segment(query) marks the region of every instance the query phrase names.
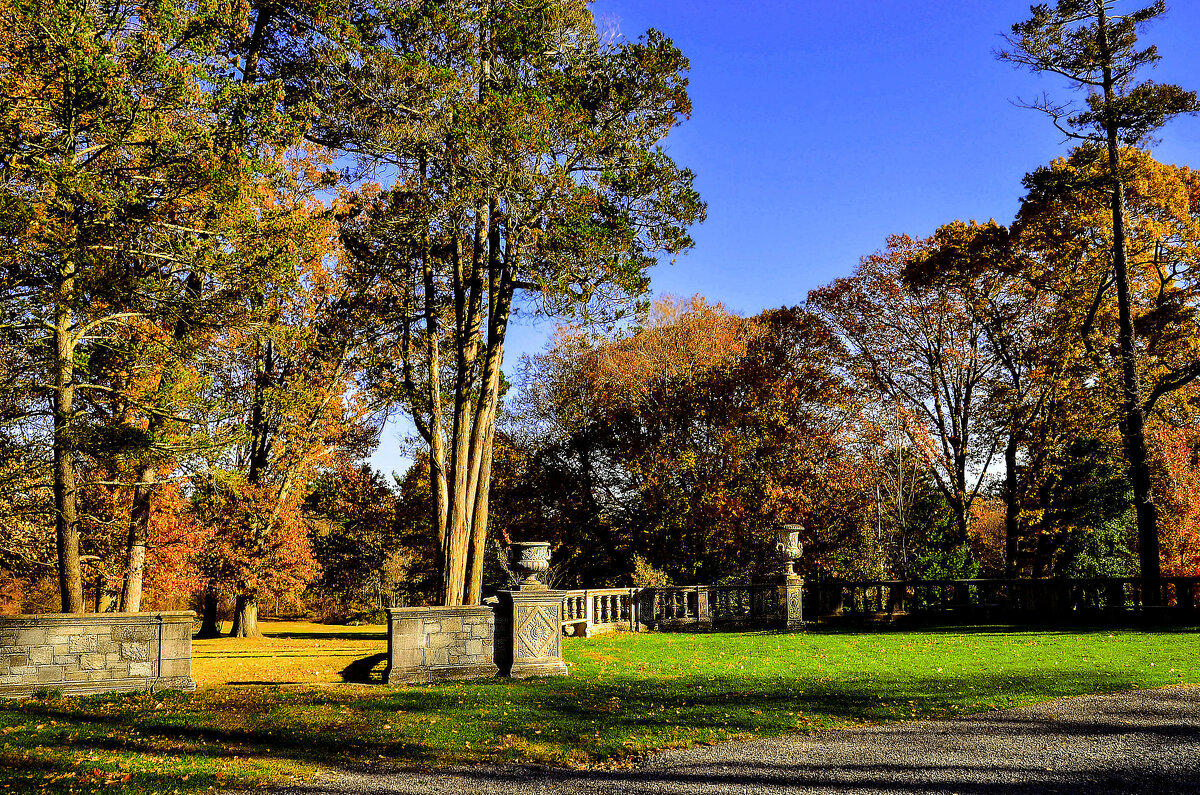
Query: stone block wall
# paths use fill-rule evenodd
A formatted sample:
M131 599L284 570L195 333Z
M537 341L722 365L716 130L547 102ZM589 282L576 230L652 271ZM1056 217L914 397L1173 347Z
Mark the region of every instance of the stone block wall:
M388 661L384 676L387 683L422 683L456 679L478 678L496 676L498 669L493 659L495 620L492 608L486 606L462 607L424 607L388 609Z
M191 676L191 644L193 611L175 612L58 614L0 616L0 697L26 696L40 689L54 689L69 695L109 691L169 689L191 691L197 686Z

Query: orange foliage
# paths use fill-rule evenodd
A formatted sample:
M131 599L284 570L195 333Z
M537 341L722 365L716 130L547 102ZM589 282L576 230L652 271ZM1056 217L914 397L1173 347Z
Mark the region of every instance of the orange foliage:
M1152 431L1149 438L1152 458L1152 489L1159 512L1159 529L1162 560L1162 572L1164 576L1200 576L1200 443L1200 435L1195 428L1189 432L1181 429L1160 427Z
M316 577L320 570L312 552L307 527L300 513L299 501L294 495L281 502L276 487L270 484L251 484L237 482L220 484L204 497L201 509L204 523L214 531L195 559L203 577L234 594L280 594L301 590Z

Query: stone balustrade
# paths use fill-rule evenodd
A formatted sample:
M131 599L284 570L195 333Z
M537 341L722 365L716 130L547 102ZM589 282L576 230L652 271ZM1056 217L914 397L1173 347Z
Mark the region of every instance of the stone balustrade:
M797 578L782 585L766 584L718 586L674 586L647 588L566 590L563 600L562 628L565 634L590 637L596 634L623 629L638 631L666 629L761 628L777 626L795 628L803 625L801 614L803 583Z

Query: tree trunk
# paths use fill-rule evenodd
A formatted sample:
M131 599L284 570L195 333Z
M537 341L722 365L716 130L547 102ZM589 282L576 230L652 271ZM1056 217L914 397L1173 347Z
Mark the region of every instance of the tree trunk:
M488 504L493 457L495 425L504 345L512 298L512 289L504 276L500 263L493 260L491 269L493 274L489 304L489 344L486 356L478 410L474 422L471 459L474 464L470 475L471 491L468 496L472 510L470 558L464 603L470 605L481 604L482 577L488 526ZM499 243L497 231L489 245L498 259Z
M140 470L138 479L134 486L126 551L126 574L121 596L121 609L126 612L140 612L141 606L150 520L154 495L157 488L157 468L143 461ZM186 294L199 300L203 285L203 277L199 271L192 271L185 284ZM146 423L146 436L155 440L163 423L161 415L153 412ZM186 340L191 328L183 319L176 321L171 336L176 343ZM161 406L164 401L163 372L159 371L153 384L155 404Z
M487 430L486 439L481 453L484 457L475 498L470 555L470 561L464 605L481 605L482 593L482 578L486 548L488 521L488 502L492 464L494 436L494 415L491 421L492 425Z
M53 369L55 386L53 396L54 441L53 445L55 518L61 608L64 613L83 613L85 608L80 557L76 477L72 431L74 415L74 337L71 325L71 306L75 298L75 272L73 262L64 263L56 298L54 338L55 354Z
M263 637L258 625L258 609L257 596L252 594L239 594L236 599L235 609L230 637L247 637L251 638Z
M219 619L219 608L220 596L211 587L206 589L203 610L202 625L196 636L197 639L209 639L221 636L221 627Z
M1005 477L1004 490L1005 512L1005 576L1009 578L1017 577L1017 565L1019 534L1019 525L1018 521L1020 508L1018 490L1017 463L1018 444L1015 436L1010 436L1005 449Z
M1112 187L1111 207L1113 226L1112 254L1118 305L1119 342L1123 387L1123 419L1121 426L1136 510L1140 571L1142 579L1157 580L1161 576L1157 513L1153 500L1145 434L1145 418L1141 393L1131 304L1126 241L1124 176L1121 171L1116 102L1111 64L1111 52L1104 7L1101 3L1098 7L1098 43L1104 65L1102 74L1103 82L1108 162ZM1156 583L1145 587L1145 602L1155 606L1162 603L1161 588Z
M121 597L121 609L125 612L139 612L141 608L142 590L145 568L149 519L156 472L154 467L144 467L141 471L138 481L135 485L130 516L126 555L126 572Z

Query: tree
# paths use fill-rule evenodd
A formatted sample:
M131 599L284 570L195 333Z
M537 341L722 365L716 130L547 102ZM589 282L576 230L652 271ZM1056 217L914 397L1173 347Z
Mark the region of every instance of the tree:
M397 600L408 585L407 578L402 576L417 556L408 544L398 520L398 497L383 476L364 465L356 469L344 468L326 473L317 480L305 506L309 519L314 556L323 570L316 585L321 591L338 599L345 609L398 607Z
M529 311L568 314L627 309L646 289L645 272L659 252L677 253L691 244L684 229L704 215L689 172L677 167L658 144L690 109L686 91L686 60L668 40L652 30L642 41L603 45L582 0L539 0L523 3L465 1L449 4L431 1L378 4L384 39L347 72L332 97L320 140L398 175L391 188L346 206L343 241L359 263L360 289L386 298L385 318L394 366L381 374L378 389L408 410L428 448L433 498L432 522L440 542L445 605L479 602L502 361L510 317L522 301Z
M894 408L909 443L920 456L954 515L953 546L966 543L971 506L985 484L987 472L999 449L1003 435L991 415L997 383L997 362L987 344L986 329L970 311L966 297L945 283L922 286L905 283L903 275L908 266L928 258L934 242L893 235L886 250L864 258L855 275L809 293L809 307L833 328L849 351L848 376L867 390L877 391Z
M168 328L196 308L188 288L189 274L224 251L220 219L238 207L236 200L247 163L240 150L224 150L212 118L223 95L210 89L223 82L214 70L212 30L227 22L218 9L135 0L106 5L55 0L22 0L2 6L8 43L0 79L0 148L5 164L2 253L5 318L21 335L43 386L35 393L44 403L53 462L54 506L63 610L74 612L83 608L79 559L79 466L87 433L85 397L114 387L94 379L93 364L107 350L143 335L128 333L136 324Z
M1136 506L1141 574L1147 578L1158 578L1160 569L1157 511L1153 501L1145 428L1145 416L1132 311L1126 232L1126 185L1129 175L1122 161L1122 145L1137 146L1172 117L1200 110L1196 95L1177 86L1136 80L1139 71L1160 59L1155 47L1138 49L1138 32L1145 24L1166 11L1163 0L1124 15L1112 14L1115 0L1059 0L1053 8L1044 4L1031 7L1032 17L1013 26L1008 48L998 57L1036 72L1048 72L1065 77L1072 87L1088 91L1084 107L1069 103L1054 103L1046 97L1029 105L1049 115L1060 130L1069 137L1103 146L1108 166L1102 182L1109 195L1112 224L1111 262L1118 309L1123 413L1121 424Z
M1156 503L1162 507L1164 534L1164 569L1169 576L1183 576L1192 577L1200 575L1200 456L1194 427L1186 429L1159 427L1151 435L1152 473Z
M1078 435L1101 439L1107 432L1094 421L1105 417L1109 427L1126 428L1124 392L1116 387L1124 379L1120 344L1121 312L1114 294L1116 280L1111 263L1113 232L1106 152L1097 147L1085 146L1026 177L1030 191L1023 201L1015 231L1028 258L1027 278L1043 293L1054 298L1049 324L1050 333L1074 349L1071 371L1076 402L1089 408L1074 413L1086 427ZM1124 148L1121 153L1127 176L1124 219L1130 316L1133 327L1142 399L1140 410L1149 423L1164 421L1177 426L1189 423L1191 392L1188 388L1200 373L1197 315L1200 297L1194 278L1198 261L1194 243L1200 239L1200 214L1196 211L1200 180L1190 169L1158 163L1147 152Z
M570 576L585 583L627 582L635 553L678 583L770 576L778 571L774 549L776 525L801 521L807 529L805 567L829 567L848 548L841 570L860 570L851 560L860 550L863 500L853 456L845 454L842 434L851 410L834 364L841 352L829 329L810 313L795 307L767 311L749 320L698 299L660 301L646 324L613 340L563 333L551 350L527 362L507 428L521 449L523 472L509 481L512 495L497 494L494 501L504 510L515 502L526 510L505 510L511 533L544 532L580 554L571 564Z
M1055 428L1063 427L1064 415L1079 395L1072 382L1086 380L1081 373L1078 346L1072 333L1063 334L1054 322L1063 307L1039 276L1038 255L1020 233L1027 228L1018 224L1016 233L992 220L986 224L955 222L940 227L931 238L929 252L905 265L904 281L918 288L941 285L961 296L975 323L983 329L985 346L996 367L990 414L1004 438L1005 572L1011 577L1017 575L1022 529L1023 494L1040 476L1054 447ZM1078 431L1077 422L1068 426Z
M290 587L315 574L307 530L301 519L301 507L318 473L364 457L377 438L380 415L362 388L360 358L366 339L351 282L346 280L329 213L303 193L265 204L306 210L285 212L273 256L283 264L274 280L260 285L249 307L257 323L227 330L221 341L223 357L213 385L225 408L213 421L213 435L231 437L232 445L198 477L207 493L206 515L216 532L205 554L205 568L214 590L227 589L237 597L232 633L238 637L256 634L258 592L278 589L284 577Z

